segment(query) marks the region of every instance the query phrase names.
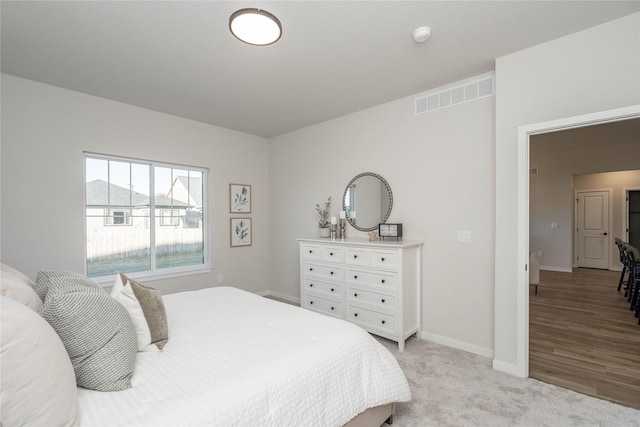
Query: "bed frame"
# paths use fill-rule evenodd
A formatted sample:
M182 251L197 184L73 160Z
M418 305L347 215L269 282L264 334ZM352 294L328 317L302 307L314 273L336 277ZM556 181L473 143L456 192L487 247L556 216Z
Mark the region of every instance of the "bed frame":
M361 413L344 425L344 427L363 427L380 426L386 422L390 426L393 422L393 415L395 412L395 403L390 403L388 404L370 408Z

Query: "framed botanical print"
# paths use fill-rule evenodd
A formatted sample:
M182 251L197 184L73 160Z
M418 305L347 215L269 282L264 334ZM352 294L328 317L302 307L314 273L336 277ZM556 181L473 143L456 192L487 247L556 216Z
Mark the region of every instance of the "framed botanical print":
M230 218L230 246L233 247L252 246L252 222L251 218Z
M230 213L251 213L251 185L237 184L230 184Z

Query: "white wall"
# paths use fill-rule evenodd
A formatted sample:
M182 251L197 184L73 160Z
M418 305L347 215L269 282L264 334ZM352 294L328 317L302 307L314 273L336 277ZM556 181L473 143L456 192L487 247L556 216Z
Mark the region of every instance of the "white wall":
M583 189L593 189L618 188L614 194L612 218L613 228L610 232L612 236L621 237L620 215L621 217L620 184L627 177L629 185L634 183L634 175L627 172L601 175L599 179L588 180L592 187L580 185L579 177L589 173L640 169L640 119L605 124L531 136L530 161L531 167L538 167L538 175L530 176L530 251L543 250L544 254L539 257L541 268L564 271L571 271L575 258L573 251L574 241L574 190ZM617 257L612 257L613 267L618 266ZM616 251L612 237L610 249ZM551 228L552 223L558 224L558 228ZM640 182L635 181L635 185L640 187Z
M493 308L494 126L494 98L490 97L420 115L414 115L414 96L396 101L271 139L270 145L271 247L271 290L277 293L299 297L298 238L318 236L314 206L332 196L332 214L336 215L342 205L341 199L346 186L353 177L362 172L375 172L387 180L393 192L393 208L388 222L403 222L405 240L424 240L423 261L423 294L422 327L426 337L487 355L493 355ZM457 230L470 230L472 241L467 244L457 243ZM348 225L347 236L367 236Z
M495 301L495 364L506 370L516 366L518 353L517 318L517 296L518 268L516 256L517 248L517 158L518 127L550 120L633 105L640 104L640 14L636 13L617 20L497 59L496 64L496 149L495 166L496 170Z
M268 249L269 245L268 190L268 143L266 139L30 81L2 74L1 236L2 262L13 266L33 278L40 269L63 269L84 272L84 198L83 151L88 151L199 166L209 168L209 189L210 229L213 272L153 282L153 286L165 293L196 289L217 284L217 274L224 273L225 282L252 291L268 291ZM252 185L253 207L253 246L230 249L229 244L229 190L227 185L232 182Z

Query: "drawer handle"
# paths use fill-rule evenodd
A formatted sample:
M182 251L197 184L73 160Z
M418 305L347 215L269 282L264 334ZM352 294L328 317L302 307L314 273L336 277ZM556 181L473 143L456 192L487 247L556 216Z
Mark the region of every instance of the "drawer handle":
M315 302L312 301L310 301L310 305L311 305Z
M333 275L335 273L332 271L331 270L330 275Z
M331 292L334 292L334 288L331 288Z
M353 258L356 259L358 258L358 255L354 255Z
M358 315L358 313L354 313L354 317L357 317Z
M383 258L382 256L381 261L384 262L385 260L384 256Z
M334 307L331 307L332 312L334 309Z
M358 276L356 275L354 275L354 280L358 278Z
M314 252L311 250L309 250L309 254L312 254Z
M383 320L380 322L384 325L386 322L387 321Z
M313 268L309 268L309 271L313 271Z
M313 287L314 285L312 283L308 286Z
M383 285L385 283L385 279L382 279L381 282Z
M385 303L385 299L381 299L381 302L384 303Z
M332 252L330 252L330 256L333 256L335 254Z
M354 293L354 297L357 297L359 295L356 293Z

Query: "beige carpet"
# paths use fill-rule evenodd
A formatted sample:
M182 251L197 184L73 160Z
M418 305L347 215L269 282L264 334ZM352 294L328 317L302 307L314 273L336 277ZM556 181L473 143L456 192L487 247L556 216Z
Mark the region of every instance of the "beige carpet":
M425 426L550 426L600 426L623 427L640 426L640 411L581 394L532 379L523 379L494 370L490 359L427 341L409 338L403 353L398 353L396 344L381 338L377 339L396 356L409 381L413 398L410 403L399 403L392 427Z

